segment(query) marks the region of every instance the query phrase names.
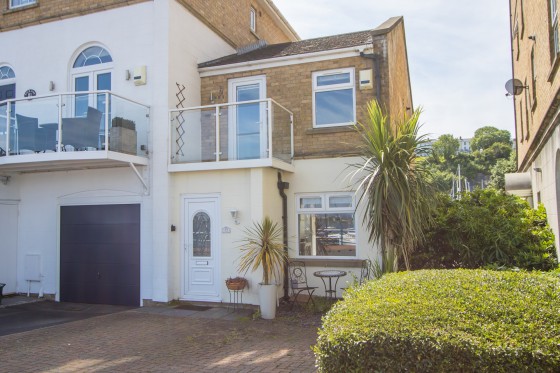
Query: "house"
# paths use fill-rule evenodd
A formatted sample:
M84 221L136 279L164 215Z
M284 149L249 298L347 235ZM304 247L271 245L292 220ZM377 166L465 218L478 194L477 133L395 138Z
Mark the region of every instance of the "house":
M471 152L471 146L470 146L472 139L470 138L465 138L459 137L460 146L459 149L460 152L469 153Z
M320 280L310 275L315 268L336 267L359 272L360 258L376 257L355 207L357 201L343 174L348 164L358 161L355 147L360 135L353 130L352 122L366 120L364 105L377 98L393 116L412 108L403 18L392 18L373 30L302 41L270 0L209 1L183 0L126 1L106 0L95 3L57 0L10 0L0 18L1 75L0 132L0 237L0 282L6 283L5 293L22 292L42 293L61 301L138 305L181 299L196 301L229 302L229 296L224 279L235 276L244 229L267 215L279 223L285 218L291 255L307 261L309 280L319 285ZM249 285L242 300L256 305L259 273L247 274Z
M558 110L560 102L560 74L558 70L560 63L560 50L558 26L558 0L550 0L535 5L522 0L510 0L513 79L507 83L508 95L512 95L514 101L516 134L516 146L518 158L518 175L506 175L506 189L530 199L535 206L541 201L546 208L549 222L556 237L556 247L560 248L559 241L560 235L558 213L558 205L560 201L560 132Z

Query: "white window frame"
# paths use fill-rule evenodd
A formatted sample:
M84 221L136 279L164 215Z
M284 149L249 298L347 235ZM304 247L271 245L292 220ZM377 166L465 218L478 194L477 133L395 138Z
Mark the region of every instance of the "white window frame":
M358 235L356 217L356 209L355 192L323 192L319 193L299 193L295 195L296 227L297 244L295 256L299 258L318 259L349 259L358 258L358 244L359 240ZM300 255L300 243L299 220L299 214L309 214L320 213L324 214L349 213L354 215L354 227L356 252L354 256L333 256L311 255ZM331 196L347 196L351 197L352 203L352 207L330 208L328 205ZM300 199L307 197L317 197L321 198L322 204L322 208L300 208Z
M256 32L257 22L257 13L255 8L251 6L250 9L250 29L252 32Z
M9 3L9 8L11 9L15 9L38 3L37 2L37 0L19 0L23 2L14 6L14 0L10 0Z
M352 125L356 123L356 100L355 77L355 69L352 67L346 68L312 72L312 81L313 91L312 95L313 125L314 128L321 128ZM333 91L347 89L352 88L352 107L353 117L351 121L343 123L338 123L317 125L316 120L316 93L321 92ZM318 86L317 83L318 77L341 74L344 74L349 72L350 80L348 83L336 84L324 86Z
M550 0L550 10L551 24L553 44L554 44L553 48L554 56L560 54L559 32L558 19L558 13L556 4L556 0Z

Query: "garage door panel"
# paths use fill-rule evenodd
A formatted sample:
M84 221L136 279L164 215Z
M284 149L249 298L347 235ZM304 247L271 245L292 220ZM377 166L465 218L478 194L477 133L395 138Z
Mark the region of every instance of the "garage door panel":
M61 211L61 224L86 224L84 225L97 224L111 225L114 224L140 224L140 205L90 205L92 206L64 206L63 211ZM84 208L88 209L87 213L84 213Z
M61 263L77 263L88 262L111 263L139 264L139 258L136 254L137 248L137 244L74 244L76 243L67 245L68 250L61 252Z
M61 234L61 241L68 244L73 243L83 243L85 242L94 244L111 243L117 243L121 244L132 243L139 243L140 237L139 239L140 225L138 224L115 224L111 225L103 224L93 224L89 225L81 224L69 224L63 226L67 228Z
M73 302L138 306L140 298L140 205L101 205L97 206L61 206L60 257L60 288L61 300Z

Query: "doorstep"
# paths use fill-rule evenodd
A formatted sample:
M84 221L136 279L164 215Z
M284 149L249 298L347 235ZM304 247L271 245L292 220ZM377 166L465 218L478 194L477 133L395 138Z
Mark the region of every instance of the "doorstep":
M44 299L46 298L29 297L21 295L6 295L8 296L3 296L0 300L0 309L3 308L25 304L38 302L46 300Z

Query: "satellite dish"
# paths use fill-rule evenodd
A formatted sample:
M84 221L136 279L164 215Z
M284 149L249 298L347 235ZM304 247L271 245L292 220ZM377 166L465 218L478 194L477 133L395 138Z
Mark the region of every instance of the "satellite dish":
M513 95L516 96L522 93L523 89L526 88L520 80L516 78L508 80L505 84L505 88L509 95Z

